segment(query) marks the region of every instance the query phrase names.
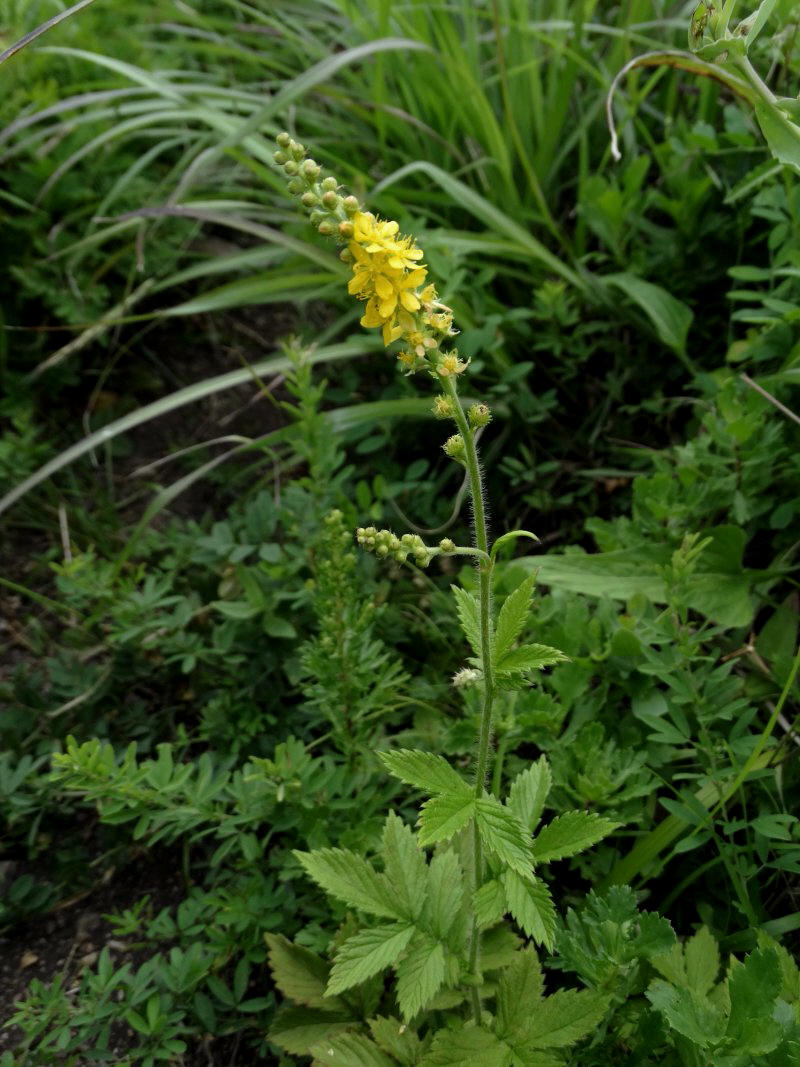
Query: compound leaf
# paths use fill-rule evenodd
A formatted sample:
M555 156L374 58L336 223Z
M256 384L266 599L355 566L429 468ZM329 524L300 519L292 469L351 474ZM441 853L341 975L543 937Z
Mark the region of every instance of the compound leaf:
M383 753L379 753L380 759L390 773L405 783L430 794L456 793L463 789L470 792L470 787L463 780L456 770L442 756L422 751L406 749Z
M531 872L533 864L533 854L531 844L530 833L513 811L506 807L493 795L485 794L475 802L475 816L479 832L486 848L493 853L509 867L525 875Z
M579 811L572 811L556 817L536 835L533 841L533 854L537 863L549 862L577 854L601 840L620 825L594 813Z
M586 990L560 990L537 1004L535 1011L531 1017L525 1037L525 1045L532 1049L565 1047L573 1044L591 1032L605 1015L611 999L602 994Z
M451 588L456 600L457 609L462 629L476 657L481 657L481 648L479 606L475 597L459 586L453 585Z
M396 987L398 1003L405 1022L409 1021L430 1002L443 984L445 977L445 957L443 947L440 943L424 935L420 935L413 941L405 956L396 967L397 982Z
M294 850L294 854L301 863L310 877L326 892L348 905L380 917L401 919L405 917L398 908L385 878L378 874L370 864L355 852L342 849L323 849L308 853Z
M550 768L545 756L541 756L538 760L517 776L511 786L507 805L527 828L534 829L539 822L546 798L550 790L552 778Z
M539 1009L537 1002L541 999L543 991L543 977L538 955L533 948L528 947L519 952L514 960L503 972L498 983L496 1002L496 1034L513 1045L519 1041L526 1041L532 1018Z
M419 845L425 846L441 841L448 841L472 819L475 813L476 800L472 791L462 792L443 794L431 798L423 804L418 822L419 828L418 835Z
M493 658L496 665L509 652L522 631L529 614L535 581L535 573L524 580L505 600L499 614L494 636L493 649Z
M424 902L427 879L427 865L423 854L412 831L397 814L392 812L387 816L382 837L382 845L387 891L396 902L398 911L410 919L417 919Z
M525 878L512 870L507 870L503 875L508 910L527 935L552 951L554 942L557 919L554 905L549 890L543 882L530 876Z
M339 949L331 971L327 992L333 996L359 984L395 963L408 944L414 932L413 925L386 924L360 931L345 940Z

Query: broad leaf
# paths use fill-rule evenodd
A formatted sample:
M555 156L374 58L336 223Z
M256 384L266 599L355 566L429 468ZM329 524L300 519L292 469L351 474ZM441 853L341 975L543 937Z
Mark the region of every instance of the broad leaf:
M533 854L529 832L517 816L494 796L486 793L475 804L476 821L481 838L486 848L512 869L526 875L531 874L533 863Z
M323 890L348 905L380 917L403 919L404 915L399 911L386 882L365 859L350 850L336 849L324 849L308 853L295 850L294 854L302 864L308 874Z
M456 833L469 823L475 814L476 800L471 790L466 793L444 794L431 798L423 804L418 822L419 827L418 839L420 846L426 846L437 842L450 840Z
M382 853L384 862L387 890L402 914L410 919L416 919L422 909L427 881L427 867L425 858L412 831L396 813L390 813L385 823L382 838Z
M480 619L478 603L474 596L459 586L453 585L451 589L456 600L457 610L463 631L476 657L481 657Z
M800 129L779 106L759 100L755 101L755 111L758 122L771 153L780 162L793 168L796 172L800 172Z
M569 657L559 650L542 644L532 644L518 647L509 651L496 662L496 669L498 673L519 673L534 670L538 670L567 661Z
M378 1016L368 1021L372 1036L377 1045L397 1062L405 1067L411 1067L418 1062L421 1056L423 1046L418 1036L395 1017Z
M294 944L282 935L267 932L264 937L268 947L268 959L274 982L279 990L289 999L299 1004L329 1010L341 1007L325 995L330 969L330 965L308 949Z
M405 956L395 968L397 977L396 991L399 1006L406 1023L429 1004L444 982L445 976L445 957L442 945L428 937L418 936L412 943Z
M464 892L463 875L455 850L450 849L433 857L428 868L427 890L425 897L423 914L428 925L438 939L445 940L459 917Z
M578 811L572 811L556 817L535 836L533 843L533 853L537 863L549 862L580 853L605 837L620 825L594 813Z
M543 990L543 977L538 956L534 948L525 948L519 953L513 963L503 971L498 984L496 999L496 1034L513 1045L520 1041L525 1042L534 1016L539 1009Z
M523 630L529 614L535 581L535 574L532 574L522 582L520 586L507 597L500 611L494 635L493 650L494 663L498 663L511 648Z
M431 1049L421 1062L421 1067L510 1067L513 1060L513 1054L510 1048L491 1032L480 1027L467 1026L460 1030L445 1029L438 1032L434 1038Z
M516 529L508 532L500 536L493 544L490 553L491 559L494 561L500 549L520 538L526 538L538 542L539 538L531 532L523 529Z
M360 931L350 937L339 948L331 972L327 993L334 995L358 985L395 963L408 944L414 932L413 925L387 924Z
M609 1006L610 998L601 994L585 990L560 990L538 1004L526 1035L526 1045L532 1049L565 1047L573 1044L590 1033L603 1018Z
M686 981L690 989L701 995L708 993L716 982L720 968L720 959L717 941L704 925L683 945Z
M538 760L517 776L511 786L507 805L528 829L534 829L539 822L546 798L550 790L552 779L550 768L545 756L541 755Z
M308 1051L314 1057L312 1067L325 1064L341 1067L396 1067L396 1061L380 1049L378 1045L364 1035L353 1033L346 1033L318 1042Z
M645 994L653 1006L661 1013L672 1028L702 1048L707 1048L718 1043L723 1037L725 1030L725 1019L720 1009L710 1003L708 999L685 988L678 988L660 979L650 982Z
M474 909L475 919L480 927L492 926L501 919L508 909L504 885L498 879L492 879L484 884L474 895Z
M744 962L734 967L727 982L730 1001L730 1013L726 1037L735 1044L738 1051L754 1055L764 1054L775 1049L783 1036L781 1026L772 1016L781 987L781 976L778 955L771 949L757 949L745 958Z
M380 759L390 773L405 783L430 794L449 793L457 793L462 788L471 792L470 788L455 769L442 756L422 751L406 749L383 753L379 753Z
M521 876L513 870L508 870L502 875L509 912L528 936L552 952L557 921L555 909L549 890L541 880Z
M357 1022L347 1014L323 1011L318 1008L283 1006L278 1009L269 1032L269 1039L292 1055L301 1055L308 1054L310 1048L317 1042L342 1032Z

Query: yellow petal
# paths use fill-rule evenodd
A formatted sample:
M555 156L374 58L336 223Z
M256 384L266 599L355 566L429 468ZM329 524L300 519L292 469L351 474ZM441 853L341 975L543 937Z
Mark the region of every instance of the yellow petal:
M420 302L414 293L404 290L400 295L400 300L403 306L407 311L412 312L418 310L420 306Z
M394 292L394 288L389 280L384 275L376 275L374 279L374 288L378 296L385 300L390 298Z
M379 302L378 307L379 312L383 319L389 318L395 311L397 304L397 295L392 291L392 295L388 298Z

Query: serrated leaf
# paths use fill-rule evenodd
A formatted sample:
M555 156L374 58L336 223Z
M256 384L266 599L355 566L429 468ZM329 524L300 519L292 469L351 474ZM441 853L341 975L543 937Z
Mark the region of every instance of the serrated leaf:
M495 630L493 645L493 661L497 665L510 650L522 631L529 615L535 580L535 574L525 579L518 588L507 597L500 611Z
M268 933L264 936L268 947L268 961L276 987L289 999L308 1006L330 1010L343 1006L326 997L326 990L330 969L330 965L308 949L294 944L282 935Z
M717 941L704 925L683 945L684 963L684 971L688 987L702 996L709 992L716 982L720 967L720 959Z
M529 832L513 811L506 807L493 795L485 794L475 802L475 816L479 832L485 847L508 866L524 875L532 872L533 856Z
M420 913L424 902L427 877L427 867L425 858L411 829L405 825L400 817L390 812L385 823L382 838L382 851L388 892L402 914L411 919L416 919Z
M508 652L496 662L496 670L499 674L518 673L541 669L567 661L569 657L559 650L542 644L531 644L521 646Z
M356 1023L346 1015L323 1011L317 1008L281 1006L278 1010L269 1031L269 1039L292 1055L305 1055L316 1042L342 1032Z
M394 964L408 944L414 932L413 925L385 924L363 930L346 939L338 950L331 972L327 989L328 995L335 995L362 983L374 975Z
M483 885L474 895L474 910L475 920L481 928L493 925L501 919L508 909L504 885L498 879L492 879Z
M438 938L444 941L453 928L459 916L463 895L463 874L456 853L450 849L433 857L428 868L428 880L424 911L426 924Z
M396 1067L396 1062L382 1051L374 1042L364 1035L353 1033L346 1033L316 1043L309 1051L313 1058L312 1067L331 1064L335 1067Z
M594 813L578 811L572 811L556 817L536 835L533 841L533 854L537 863L550 862L580 853L605 837L620 825Z
M725 1020L721 1010L711 1004L707 998L698 995L685 988L678 988L660 979L656 979L649 984L645 994L655 1009L661 1013L672 1028L692 1041L702 1049L715 1045L722 1039L725 1031Z
M459 1030L446 1029L438 1031L435 1036L430 1050L421 1062L421 1067L510 1067L513 1055L510 1049L491 1032L480 1027L467 1026Z
M733 968L728 981L728 990L730 1001L730 1013L726 1037L739 1051L755 1055L764 1054L776 1048L782 1037L782 1026L772 1017L781 986L781 976L778 955L771 949L757 949L745 958L742 964Z
M419 1061L422 1051L422 1043L414 1031L409 1029L396 1018L379 1016L368 1021L372 1036L378 1046L404 1067L412 1067Z
M336 849L325 849L307 853L295 850L294 853L312 880L332 896L348 905L380 917L401 919L405 916L399 911L387 884L386 879L379 875L365 859L350 850Z
M509 912L528 936L552 952L557 922L555 908L549 890L543 882L532 877L524 877L511 869L502 875Z
M459 586L453 585L451 589L456 601L457 610L462 629L476 657L481 657L480 619L478 602L475 597Z
M550 790L552 779L550 768L545 756L541 755L538 760L516 777L510 789L507 805L528 829L533 830L539 822L546 798Z
M379 757L389 772L405 783L430 794L457 793L462 790L471 791L469 786L443 756L416 750L398 750L393 752L379 753Z
M676 936L669 920L655 913L643 912L638 917L638 934L634 942L637 955L643 958L648 958L668 952L676 942Z
M499 980L496 997L496 1019L495 1028L497 1035L513 1047L520 1042L527 1042L528 1033L533 1017L538 1010L543 991L543 977L538 955L534 949L529 947L518 953L513 963L504 970Z
M418 841L422 847L442 841L448 841L474 817L476 800L472 791L467 793L443 794L430 798L422 806L418 822Z
M395 968L397 977L396 994L401 1012L406 1022L410 1020L429 1004L444 982L445 976L445 958L442 944L420 934L411 944L405 956Z
M561 990L539 1002L530 1022L525 1041L526 1046L532 1049L562 1048L573 1044L590 1033L603 1018L609 1006L610 997L588 990Z

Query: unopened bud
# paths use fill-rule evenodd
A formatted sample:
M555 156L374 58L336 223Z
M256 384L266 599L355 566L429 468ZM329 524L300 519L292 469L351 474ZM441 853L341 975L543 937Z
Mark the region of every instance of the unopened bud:
M358 200L354 195L350 195L345 197L342 203L345 211L348 215L353 215L360 210L360 205Z
M323 205L330 210L335 210L338 206L340 197L332 190L328 190L323 193L322 200Z
M299 172L299 167L297 162L291 159L284 164L284 169L287 175L292 176L296 176Z
M339 222L338 230L340 236L346 239L352 238L354 232L354 228L352 222L346 221ZM351 260L350 254L348 250L348 255ZM344 261L349 262L349 259Z
M348 248L343 248L339 253L339 257L342 262L349 264L353 262L353 257L351 253ZM341 232L341 226L345 224L340 224L340 234Z
M301 201L305 207L310 208L315 207L319 201L317 196L312 190L308 190L301 196Z
M319 165L313 159L306 159L302 165L302 173L308 178L314 180L319 176L321 169Z
M273 155L274 162L279 165L284 165L288 160L287 156L283 151L277 150Z
M298 195L302 193L305 188L305 183L301 178L297 177L290 180L287 187L289 192L293 195Z
M333 224L329 220L325 220L320 222L317 228L319 233L324 236L331 236L335 232Z
M288 148L291 142L291 139L289 135L286 131L281 131L276 137L276 141L278 145L282 148Z
M443 450L449 457L461 462L465 460L465 453L464 442L460 435L456 434L447 439L443 446Z
M470 426L474 429L484 427L490 423L492 417L491 412L487 405L482 403L478 403L471 406L468 411L468 417Z
M321 184L323 191L336 191L337 187L337 183L336 178L332 176L327 176Z
M306 151L305 147L300 143L291 139L288 147L291 154L294 159L299 162L305 157Z
M439 543L439 547L443 552L447 553L451 553L455 551L456 546L452 539L448 538L443 538Z

